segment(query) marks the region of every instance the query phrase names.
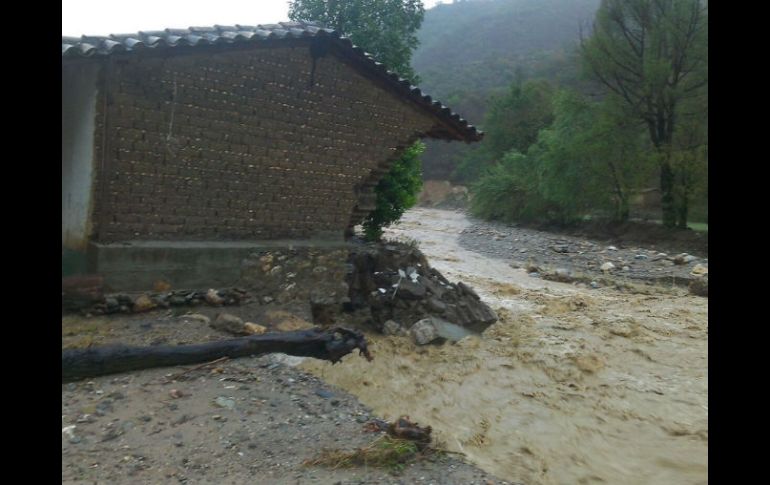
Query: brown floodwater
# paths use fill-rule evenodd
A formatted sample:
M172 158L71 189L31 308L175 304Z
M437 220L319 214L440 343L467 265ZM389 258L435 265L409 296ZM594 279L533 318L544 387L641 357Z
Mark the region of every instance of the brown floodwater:
M708 482L708 300L673 289L647 294L622 293L611 289L592 290L528 277L524 271L458 246L456 237L470 222L458 212L421 208L410 211L387 235L417 240L432 265L451 280L468 282L498 313L501 319L480 336L467 337L456 344L418 347L405 338L370 335L374 363L349 355L340 366L306 358L299 366L352 393L382 417L408 416L423 425L430 425L446 449L464 454L469 461L504 479L529 484L699 484Z

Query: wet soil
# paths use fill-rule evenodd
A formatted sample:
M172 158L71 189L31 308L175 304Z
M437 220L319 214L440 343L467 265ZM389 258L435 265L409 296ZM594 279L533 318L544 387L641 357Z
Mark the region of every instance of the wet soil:
M336 469L303 465L304 461L316 458L323 449L355 450L372 442L378 435L363 430L366 422L377 416L352 395L294 367L302 360L281 354L228 360L199 368L192 366L145 370L62 385L62 483L73 483L304 484L429 484L509 484L449 454L437 455L403 467ZM66 347L122 343L134 345L173 345L233 338L229 335L212 329L199 317L166 310L141 314L88 318L71 314L62 318L62 346ZM196 314L213 317L222 310L268 326L272 331L288 331L312 326L304 319L310 316L254 304L237 307L193 309Z

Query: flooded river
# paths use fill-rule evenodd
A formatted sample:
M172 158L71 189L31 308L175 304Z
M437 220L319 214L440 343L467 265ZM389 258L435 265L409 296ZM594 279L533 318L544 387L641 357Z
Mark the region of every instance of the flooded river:
M676 290L639 294L622 293L612 289L593 290L533 278L501 261L459 247L458 234L471 223L462 213L420 207L407 213L401 223L389 230L387 237L416 239L430 262L450 280L467 282L496 310L501 319L480 337L468 337L453 345L417 347L403 338L371 336L372 363L350 355L341 366L307 359L299 366L352 393L381 416L392 417L406 414L421 424L431 425L446 449L464 454L469 461L504 479L523 484L702 484L708 482L708 300Z

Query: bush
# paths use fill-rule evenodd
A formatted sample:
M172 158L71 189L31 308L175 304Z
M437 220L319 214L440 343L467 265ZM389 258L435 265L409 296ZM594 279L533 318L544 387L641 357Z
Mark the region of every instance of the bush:
M404 212L416 203L419 192L422 187L422 173L420 155L425 151L425 145L421 142L417 142L405 150L401 156L396 160L388 173L381 179L376 188L376 208L368 215L363 224L365 239L371 241L377 241L382 237L383 228L400 219Z
M477 182L471 186L472 197L470 208L473 214L482 218L500 220L507 222L531 220L541 213L544 202L538 194L536 183L530 175L532 168L527 157L520 153L513 151L507 154L500 163L487 169Z

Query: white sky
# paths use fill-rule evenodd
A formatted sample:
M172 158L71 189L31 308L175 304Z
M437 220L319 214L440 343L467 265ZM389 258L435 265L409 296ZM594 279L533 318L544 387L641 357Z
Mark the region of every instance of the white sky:
M117 2L105 0L62 0L62 35L79 37L81 35L103 35L156 30L167 28L186 28L192 26L232 25L236 24L249 25L274 23L288 20L288 0L130 0L123 2ZM423 0L426 9L435 5L440 0Z

